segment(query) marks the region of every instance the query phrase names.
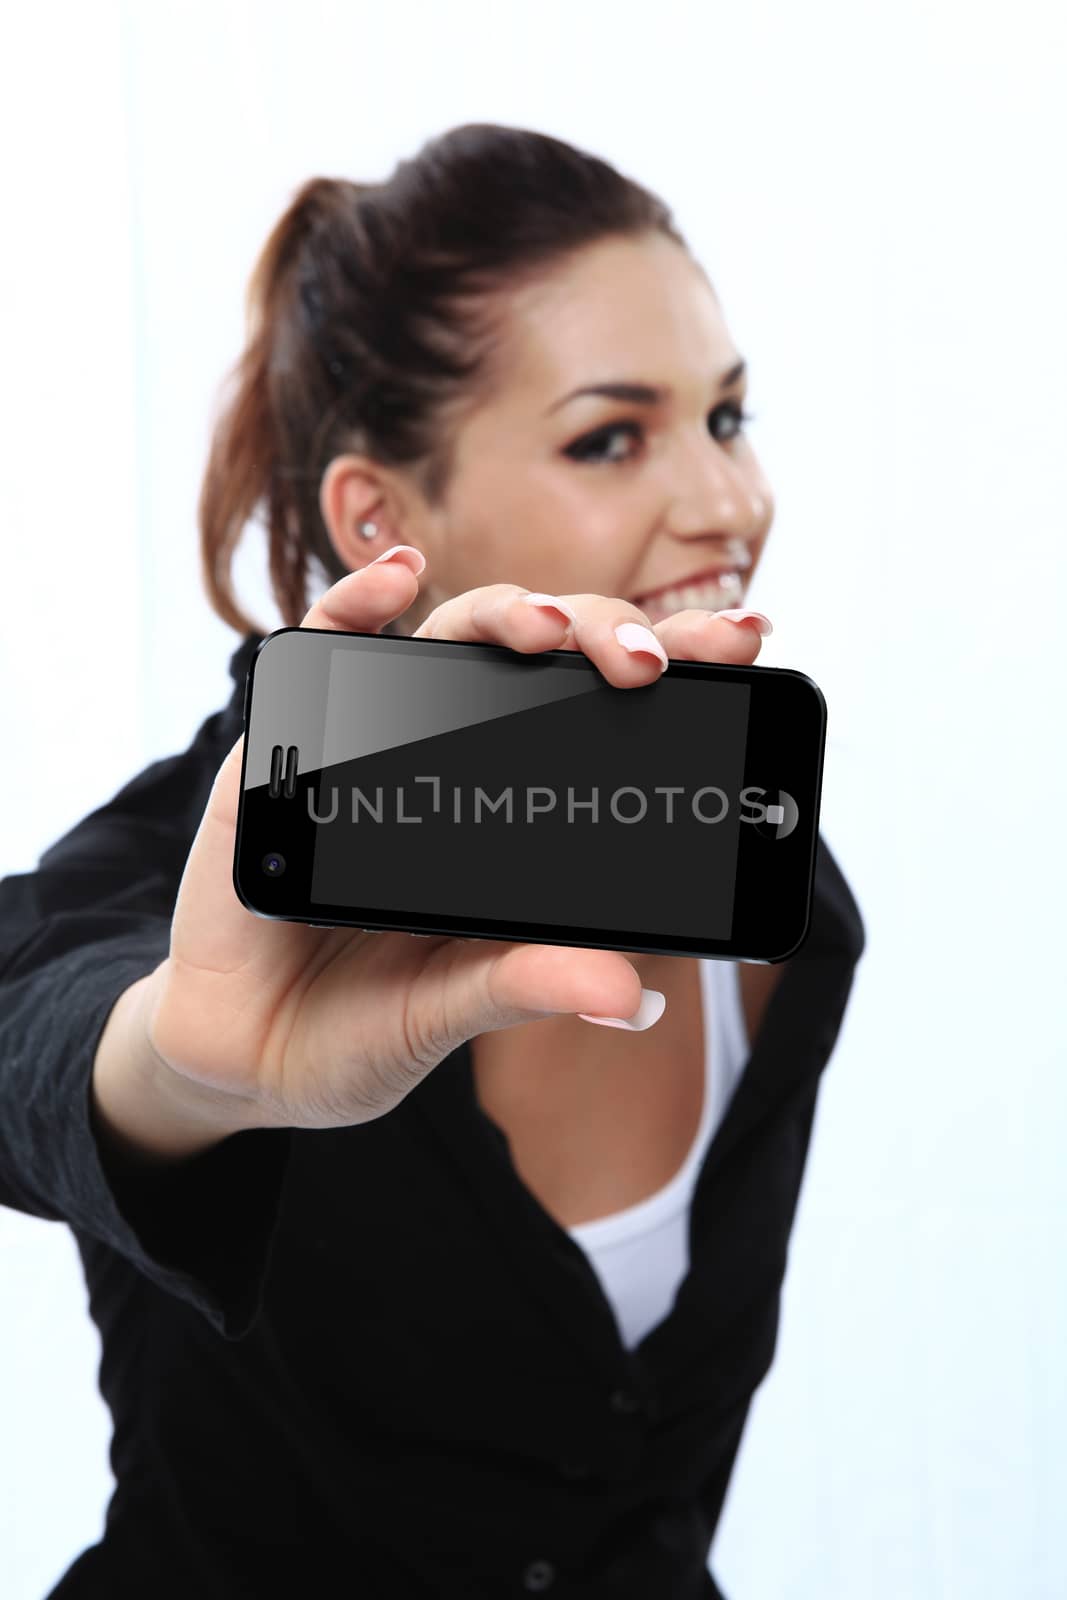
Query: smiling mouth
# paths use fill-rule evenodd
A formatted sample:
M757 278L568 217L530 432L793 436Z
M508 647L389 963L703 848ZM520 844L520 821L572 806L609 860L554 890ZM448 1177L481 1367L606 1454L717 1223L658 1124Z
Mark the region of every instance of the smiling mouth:
M650 621L657 622L676 612L689 609L720 610L735 606L743 596L744 581L739 567L724 567L705 574L700 578L669 587L644 597L633 596L633 603L646 613Z

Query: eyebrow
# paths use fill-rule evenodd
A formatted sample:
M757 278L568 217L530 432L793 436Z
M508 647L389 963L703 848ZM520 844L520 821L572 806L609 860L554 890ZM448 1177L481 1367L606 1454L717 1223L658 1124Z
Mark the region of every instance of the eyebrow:
M597 396L635 404L655 405L665 400L669 392L666 388L620 381L609 381L576 389L552 405L545 414L550 414L575 398L582 396ZM742 359L722 376L719 383L720 392L729 387L746 373L746 361Z

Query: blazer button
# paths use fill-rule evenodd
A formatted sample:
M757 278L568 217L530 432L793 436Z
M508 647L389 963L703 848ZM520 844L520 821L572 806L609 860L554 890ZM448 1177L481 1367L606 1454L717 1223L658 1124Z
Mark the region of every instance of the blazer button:
M543 1559L538 1559L531 1562L526 1568L523 1574L523 1586L529 1592L544 1592L553 1584L556 1575L555 1569L551 1563Z
M641 1403L638 1397L631 1391L624 1388L616 1389L611 1395L609 1403L612 1411L620 1415L631 1415L637 1413L641 1408Z

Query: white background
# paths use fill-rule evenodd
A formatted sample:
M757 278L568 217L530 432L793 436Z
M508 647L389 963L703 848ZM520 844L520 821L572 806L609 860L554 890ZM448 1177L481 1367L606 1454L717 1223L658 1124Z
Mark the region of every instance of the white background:
M197 573L195 506L217 384L241 347L244 286L257 249L298 183L315 173L377 181L424 139L466 120L527 124L581 144L662 192L710 273L751 373L752 438L778 498L776 528L749 597L775 621L760 662L802 668L824 688L830 714L822 826L862 905L869 943L826 1079L789 1262L779 1354L753 1408L713 1555L729 1600L929 1600L1067 1594L1065 1183L1064 856L1063 641L1067 468L1064 11L1057 3L930 0L487 4L96 4L4 8L0 81L3 247L0 251L0 749L0 874L31 869L42 849L152 759L180 748L229 694L227 660L238 639L209 611ZM60 1224L0 1215L0 1587L6 1600L36 1600L99 1530L110 1487L107 1416L94 1390L98 1347L71 1238ZM242 554L242 596L269 627L262 531L253 527Z

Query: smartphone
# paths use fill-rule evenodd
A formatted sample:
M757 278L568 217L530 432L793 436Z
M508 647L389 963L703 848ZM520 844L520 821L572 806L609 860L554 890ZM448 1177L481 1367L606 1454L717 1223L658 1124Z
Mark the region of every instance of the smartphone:
M304 923L776 963L790 958L805 941L810 923L826 727L825 697L812 679L797 670L674 660L651 685L613 687L582 652L558 649L526 655L495 644L287 627L265 636L249 666L245 696L245 739L233 878L239 900L257 916Z

